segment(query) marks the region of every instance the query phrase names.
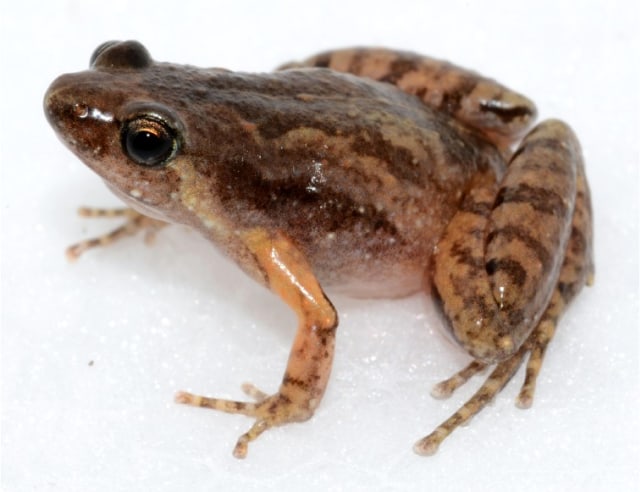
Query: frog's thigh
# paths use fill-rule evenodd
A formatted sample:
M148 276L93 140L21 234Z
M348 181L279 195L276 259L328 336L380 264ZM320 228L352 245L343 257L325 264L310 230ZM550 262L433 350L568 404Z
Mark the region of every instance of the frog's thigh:
M244 391L259 401L249 403L197 396L182 391L176 397L178 402L201 406L232 413L239 413L253 417L257 420L249 431L240 437L234 450L234 456L241 458L246 456L248 444L269 428L287 423L306 420L312 416L324 393L330 374L334 351L335 333L338 321L337 313L323 292L304 257L285 236L260 229L255 229L243 234L242 240L254 257L269 288L281 297L297 314L299 323L284 376L278 392L270 396L250 385L244 385Z
M492 362L504 359L517 351L536 325L549 301L558 277L570 231L576 193L576 176L581 158L578 144L569 128L559 121L548 121L541 124L530 133L517 151L495 196L491 190L474 190L448 226L434 256L433 283L454 336L463 347L477 359Z
M491 79L482 76L477 73L444 61L409 52L378 48L358 48L331 51L319 54L301 62L287 65L281 68L306 66L327 67L335 70L394 84L405 92L415 95L427 106L450 115L485 134L486 137L500 147L504 147L521 137L534 121L537 111L535 106L531 100Z

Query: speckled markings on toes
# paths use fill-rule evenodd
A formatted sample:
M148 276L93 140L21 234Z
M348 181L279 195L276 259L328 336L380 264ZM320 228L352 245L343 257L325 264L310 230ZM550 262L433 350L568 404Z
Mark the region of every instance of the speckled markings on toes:
M145 242L151 243L153 240L157 231L168 224L165 222L143 215L136 211L130 208L105 209L97 208L82 207L77 211L81 217L90 218L114 218L125 217L126 220L124 224L109 232L103 235L76 243L68 247L66 251L67 258L71 261L78 259L87 250L102 246L106 246L122 238L133 235L143 230L145 231Z
M510 358L498 364L478 391L458 410L450 417L436 428L432 433L418 441L414 446L414 450L417 454L424 455L433 455L437 450L439 446L446 437L457 428L463 425L484 408L502 389L508 382L514 374L520 365L526 352L524 348Z

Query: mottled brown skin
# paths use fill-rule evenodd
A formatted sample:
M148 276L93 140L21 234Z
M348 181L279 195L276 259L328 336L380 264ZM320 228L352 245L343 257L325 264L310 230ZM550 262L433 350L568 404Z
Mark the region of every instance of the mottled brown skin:
M365 77L395 85L403 91L416 96L428 107L449 115L482 133L485 138L500 146L510 145L529 128L537 113L535 106L530 100L490 79L447 62L408 52L385 49L354 48L321 53L301 62L284 65L282 69L305 66L324 67Z
M531 124L537 111L529 100L492 81L447 63L412 54L379 49L356 49L325 53L270 74L247 74L154 62L139 42L105 43L93 53L90 71L60 76L45 95L45 113L63 141L137 212L119 212L130 220L110 236L78 244L69 250L70 257L143 228L153 231L171 221L195 227L253 277L282 298L300 318L280 390L270 396L249 385L243 388L256 403L237 402L179 392L176 401L254 417L255 425L239 439L233 454L244 458L249 443L270 427L310 418L321 399L330 375L338 316L321 286L333 285L359 295L396 296L416 291L426 279L439 304L455 339L475 358L472 364L435 388L434 395L445 396L488 365L497 365L483 386L461 409L414 447L420 454L432 454L449 433L484 407L505 385L529 353L526 378L518 403L529 407L544 353L563 308L593 275L589 195L579 145L571 130L560 121L545 121L529 133L512 156L510 149ZM160 160L146 161L129 138L139 126L170 143Z

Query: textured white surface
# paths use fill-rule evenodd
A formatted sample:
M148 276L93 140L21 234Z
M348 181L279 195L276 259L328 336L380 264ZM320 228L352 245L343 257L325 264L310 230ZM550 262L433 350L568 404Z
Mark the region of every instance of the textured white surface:
M630 490L638 485L638 284L639 46L637 5L631 1L571 1L503 2L355 2L158 2L99 1L2 2L1 26L2 310L2 490L13 491L250 490ZM468 360L439 333L439 321L422 295L398 301L357 301L335 298L341 317L337 354L329 391L312 421L270 431L252 445L246 461L231 458L234 439L250 425L249 419L175 405L171 397L178 388L240 398L239 384L247 379L270 391L278 386L293 332L294 318L278 300L249 281L196 234L177 227L162 232L153 248L133 239L87 255L75 264L67 263L62 253L67 244L109 229L112 225L75 217L77 205L111 206L117 203L101 182L58 142L42 117L41 98L49 82L60 73L84 69L94 48L106 39L140 39L158 60L259 71L322 49L350 45L384 45L419 51L477 69L532 97L538 104L542 117L559 116L572 124L582 142L595 201L597 285L583 292L563 319L544 366L533 408L524 412L513 405L522 373L469 426L455 432L431 459L414 456L410 446L452 412L472 391L479 378L448 401L433 400L428 389Z

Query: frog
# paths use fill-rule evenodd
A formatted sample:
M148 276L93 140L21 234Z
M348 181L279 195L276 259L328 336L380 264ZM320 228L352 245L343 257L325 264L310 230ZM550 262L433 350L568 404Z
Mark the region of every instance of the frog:
M433 299L449 336L471 356L471 363L433 388L434 397L447 397L484 369L492 369L477 391L456 412L413 446L419 455L433 455L445 439L495 398L523 364L527 368L516 402L522 408L530 407L545 354L561 315L583 287L594 279L592 207L581 147L573 130L561 120L549 119L536 124L537 109L531 100L494 80L448 62L414 53L383 48L348 48L324 52L266 73L238 72L155 61L139 41L109 41L92 52L89 70L61 75L49 87L44 98L44 113L59 138L129 206L118 210L82 209L83 216L121 216L125 223L104 236L80 242L68 249L68 256L75 259L89 249L144 231L149 239L170 222L197 230L252 278L280 298L297 315L298 322L283 378L274 394L244 383L245 402L179 391L176 402L250 417L254 423L236 441L234 457L246 458L249 444L270 428L311 419L323 397L331 374L339 316L326 291L374 298L406 296L422 290Z

